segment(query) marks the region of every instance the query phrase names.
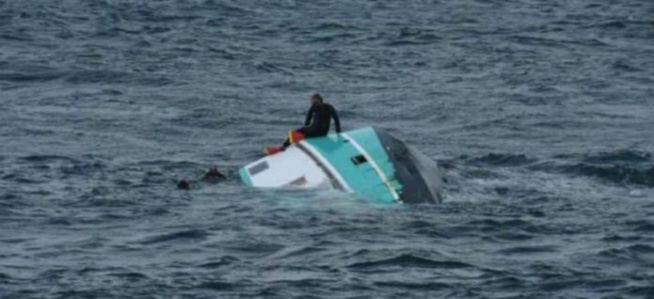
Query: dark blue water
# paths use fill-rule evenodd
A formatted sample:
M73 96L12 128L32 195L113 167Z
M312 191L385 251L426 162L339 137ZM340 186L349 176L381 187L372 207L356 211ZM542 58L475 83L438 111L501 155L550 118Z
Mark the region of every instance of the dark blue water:
M0 298L654 298L654 2L649 0L381 1L76 0L0 1ZM338 108L345 130L370 125L386 128L446 166L448 182L444 204L425 206L379 206L339 192L267 192L245 189L235 178L218 184L195 184L190 191L177 190L175 182L184 177L195 179L213 164L229 173L261 156L262 146L279 143L287 130L302 124L310 93L317 91Z

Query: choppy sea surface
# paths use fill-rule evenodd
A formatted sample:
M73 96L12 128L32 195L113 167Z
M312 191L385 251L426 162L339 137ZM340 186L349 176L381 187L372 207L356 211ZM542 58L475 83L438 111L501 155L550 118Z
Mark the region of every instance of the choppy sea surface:
M555 0L401 1L132 0L0 0L0 298L654 298L654 1ZM233 175L238 167L260 158L263 146L280 143L288 129L302 125L310 94L317 91L338 109L345 130L371 125L384 128L445 165L448 181L442 205L378 205L340 192L266 192L243 187ZM195 179L211 166L217 166L232 177L218 184L196 183L189 192L175 188L181 178Z

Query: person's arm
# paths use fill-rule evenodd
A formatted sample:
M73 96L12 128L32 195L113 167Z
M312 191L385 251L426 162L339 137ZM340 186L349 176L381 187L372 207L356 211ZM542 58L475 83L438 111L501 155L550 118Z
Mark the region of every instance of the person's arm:
M334 109L332 105L331 110L332 117L333 119L335 124L335 128L337 133L340 133L341 131L340 121L336 112L335 107Z
M312 104L312 106L308 111L305 120L304 126L308 126L310 124L313 113L314 108Z

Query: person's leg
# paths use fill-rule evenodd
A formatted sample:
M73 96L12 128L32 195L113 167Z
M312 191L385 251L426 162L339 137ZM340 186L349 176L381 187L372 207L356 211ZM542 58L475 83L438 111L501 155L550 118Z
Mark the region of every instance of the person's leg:
M281 147L269 147L265 148L264 152L268 155L272 155L283 151L289 146L293 143L298 142L303 139L308 138L325 136L327 134L317 130L312 129L314 128L308 127L303 127L292 131L289 133L289 137L284 142Z
M310 131L308 127L303 127L293 131L299 133L306 137L308 137L310 134L311 136L311 129ZM291 138L287 138L284 142L282 146L283 149L287 148L292 143Z

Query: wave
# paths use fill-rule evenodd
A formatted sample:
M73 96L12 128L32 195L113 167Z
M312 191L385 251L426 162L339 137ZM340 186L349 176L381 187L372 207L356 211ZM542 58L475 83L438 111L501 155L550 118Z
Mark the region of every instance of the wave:
M76 84L101 83L118 84L123 84L127 83L148 86L162 86L171 84L174 82L172 79L164 77L139 77L129 73L106 70L80 71L67 72L63 71L28 71L22 71L6 72L0 73L0 81L4 81L16 83L31 83L44 82L62 79L69 83Z
M642 71L642 69L625 60L621 59L616 61L610 66L614 69L622 71L631 72L638 72Z
M19 73L13 72L15 73L0 73L0 81L4 81L20 83L37 82L43 82L55 80L65 76L65 74L60 72L52 72L30 73Z
M612 248L603 250L598 253L599 256L608 259L606 260L611 260L615 263L619 263L630 262L640 264L644 261L649 261L653 255L654 257L654 247L644 244L635 244L629 246L618 248Z
M551 172L557 172L573 176L579 176L599 179L614 184L630 184L648 187L654 187L654 165L651 153L631 150L616 150L618 151L595 153L597 154L571 155L558 155L554 156L558 161L547 161L527 166L532 170L544 171Z
M498 166L521 166L533 163L539 161L534 158L530 158L525 155L521 154L509 154L491 153L480 157L467 159L467 164L476 164Z
M188 230L172 233L164 234L148 238L140 242L141 244L148 245L165 242L183 240L193 239L202 240L207 238L211 234L203 230L198 230L192 229L194 230Z
M192 172L194 176L204 171L207 169L207 165L202 163L182 160L181 161L163 160L151 160L147 161L140 161L133 165L125 166L125 169L120 169L117 171L131 171L134 166L147 168L149 171L144 172L143 183L154 182L159 182L167 178L167 173L181 171L189 176ZM224 169L220 170L224 172Z
M430 29L413 28L407 27L403 27L400 31L398 35L391 37L386 37L387 41L385 43L386 46L396 47L397 46L425 45L433 44L438 42L442 40L440 36L436 34L436 32Z
M477 230L488 231L495 231L504 229L519 228L526 229L524 228L529 228L534 231L532 224L524 220L520 219L512 219L504 221L500 220L490 219L484 219L480 220L474 220L467 223L471 226Z
M198 267L203 268L213 269L218 268L232 264L238 261L239 261L239 259L235 257L231 256L224 256L219 259L221 260L209 262L198 265Z
M512 247L500 250L499 253L505 255L526 254L549 253L551 253L559 251L553 246L515 246L517 247Z
M634 286L627 289L626 292L627 294L644 298L651 298L652 294L654 294L654 286L648 285L650 286Z
M174 80L164 77L151 77L137 76L131 73L106 70L83 70L77 71L71 73L66 76L66 81L73 84L103 83L108 84L132 84L148 86L162 86L172 84Z
M146 274L141 273L137 272L128 271L126 272L122 272L107 274L110 276L121 278L131 281L136 281L149 278Z
M533 235L522 233L502 233L495 236L493 236L497 239L511 241L524 241L533 239L534 237Z
M647 162L652 161L652 155L651 153L632 150L618 150L611 152L603 152L592 154L587 154L582 157L585 162L592 163L634 163Z
M564 166L560 167L563 172L571 174L597 178L610 182L618 184L628 184L641 185L649 187L654 187L654 166L647 169L638 169L620 165L609 165L603 166L584 163L579 163L572 165Z
M651 245L640 244L636 244L631 246L630 247L629 245L628 250L635 253L641 253L654 254L654 247L650 246Z
M643 220L637 220L633 221L629 221L625 223L629 226L632 227L633 230L637 232L642 233L654 232L654 225L651 221Z
M75 163L79 162L75 159L69 157L58 155L27 155L29 156L20 157L19 160L22 160L28 162L59 162L61 161Z
M643 237L636 235L610 235L602 238L602 241L609 242L634 242L639 241L643 239ZM654 226L652 226L652 231L654 231Z
M25 174L19 173L13 173L11 174L3 175L0 179L5 181L9 181L22 184L36 184L41 183L43 182L37 179L33 179L28 177L27 178ZM7 193L6 198L10 199L15 198L13 194L8 194Z
M557 40L543 37L526 35L520 35L512 35L508 37L508 41L511 42L522 45L536 46L543 47L562 47L565 45L565 41Z
M597 27L607 29L624 29L627 27L627 23L622 21L616 21L610 21L593 25L591 26L593 27Z
M596 279L584 282L584 285L588 288L595 291L601 292L605 292L610 290L614 290L618 288L623 287L628 284L627 280L616 278L606 278L604 279Z
M497 278L492 278L489 280L484 282L484 287L496 288L508 290L515 289L524 286L526 282L519 278L512 276L505 276Z
M446 289L451 287L450 285L445 283L431 282L421 283L409 282L387 281L378 281L373 284L381 287L388 287L398 289L404 289L415 290L424 289L431 290Z
M440 261L416 256L409 254L404 254L392 258L375 261L355 263L347 266L348 268L359 269L365 269L396 266L400 267L417 268L444 269L456 269L473 267L470 265L462 262L452 261Z
M540 284L538 288L549 293L550 292L558 291L575 287L577 287L584 284L584 279L574 278L571 279L567 278L565 279L558 279L554 281L545 282Z
M239 287L240 286L236 284L219 281L206 281L208 282L203 282L196 286L198 288L208 289L220 291L226 291L235 289Z

